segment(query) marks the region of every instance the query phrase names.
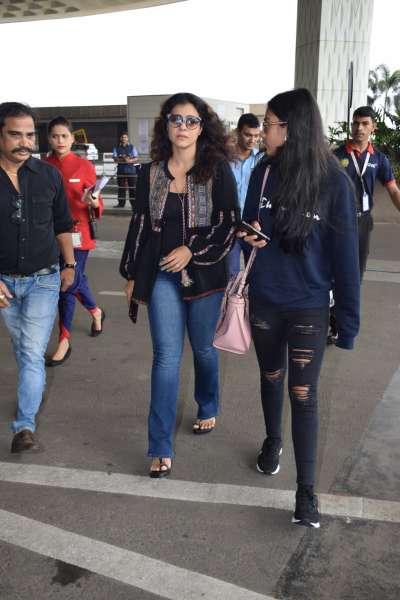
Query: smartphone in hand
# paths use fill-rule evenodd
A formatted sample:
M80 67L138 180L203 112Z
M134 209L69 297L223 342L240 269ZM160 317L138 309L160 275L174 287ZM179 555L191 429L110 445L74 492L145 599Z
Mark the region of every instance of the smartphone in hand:
M271 238L261 231L258 230L254 227L245 221L242 221L239 225L238 227L239 231L243 231L245 232L249 235L256 235L257 237L256 241L264 241L269 242Z

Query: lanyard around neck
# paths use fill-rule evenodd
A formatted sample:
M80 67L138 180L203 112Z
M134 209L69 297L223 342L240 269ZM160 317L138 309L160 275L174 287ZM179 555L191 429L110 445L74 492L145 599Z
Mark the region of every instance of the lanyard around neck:
M371 156L369 152L367 152L363 167L362 166L362 171L360 171L360 167L355 155L354 150L352 150L351 155L354 165L357 174L361 182L361 183L363 190L365 190L364 179L363 181L363 176L365 173L369 162L370 156Z

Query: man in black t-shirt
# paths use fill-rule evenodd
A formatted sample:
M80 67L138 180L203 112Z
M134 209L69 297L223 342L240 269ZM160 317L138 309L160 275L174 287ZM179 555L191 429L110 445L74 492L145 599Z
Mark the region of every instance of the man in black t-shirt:
M72 222L61 176L54 167L31 156L35 142L35 129L34 114L29 107L19 103L11 102L0 104L0 312L11 337L19 372L17 415L11 426L14 433L10 451L15 453L39 450L39 446L34 436L37 415L42 399L45 381L44 355L56 315L60 289L65 290L73 283L75 265L71 234ZM60 251L66 263L60 275L59 264Z

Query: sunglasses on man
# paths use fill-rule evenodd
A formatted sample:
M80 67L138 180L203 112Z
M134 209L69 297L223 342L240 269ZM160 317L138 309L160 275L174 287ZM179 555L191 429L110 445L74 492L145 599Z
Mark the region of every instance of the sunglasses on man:
M11 203L12 207L16 209L15 211L11 213L10 218L11 222L18 225L21 223L22 219L22 203L23 199L22 195L17 195L16 197L12 199Z

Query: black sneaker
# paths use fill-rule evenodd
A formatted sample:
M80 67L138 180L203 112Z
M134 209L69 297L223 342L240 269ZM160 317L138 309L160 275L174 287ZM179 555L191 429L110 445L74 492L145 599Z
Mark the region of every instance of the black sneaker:
M332 331L331 327L328 332L327 339L326 341L327 345L336 345L337 339L338 341L338 333L333 331Z
M269 475L274 475L278 473L280 469L279 458L282 453L282 445L280 441L276 441L266 437L261 450L258 456L256 468L261 473Z
M303 525L307 527L319 528L320 526L319 519L320 517L318 509L318 501L317 497L313 492L313 486L299 486L296 495L296 505L294 515L292 518L292 523Z
M338 333L335 314L332 311L330 315L330 320L328 332L327 337L327 342L326 340L327 345L336 345L336 344L338 337Z

